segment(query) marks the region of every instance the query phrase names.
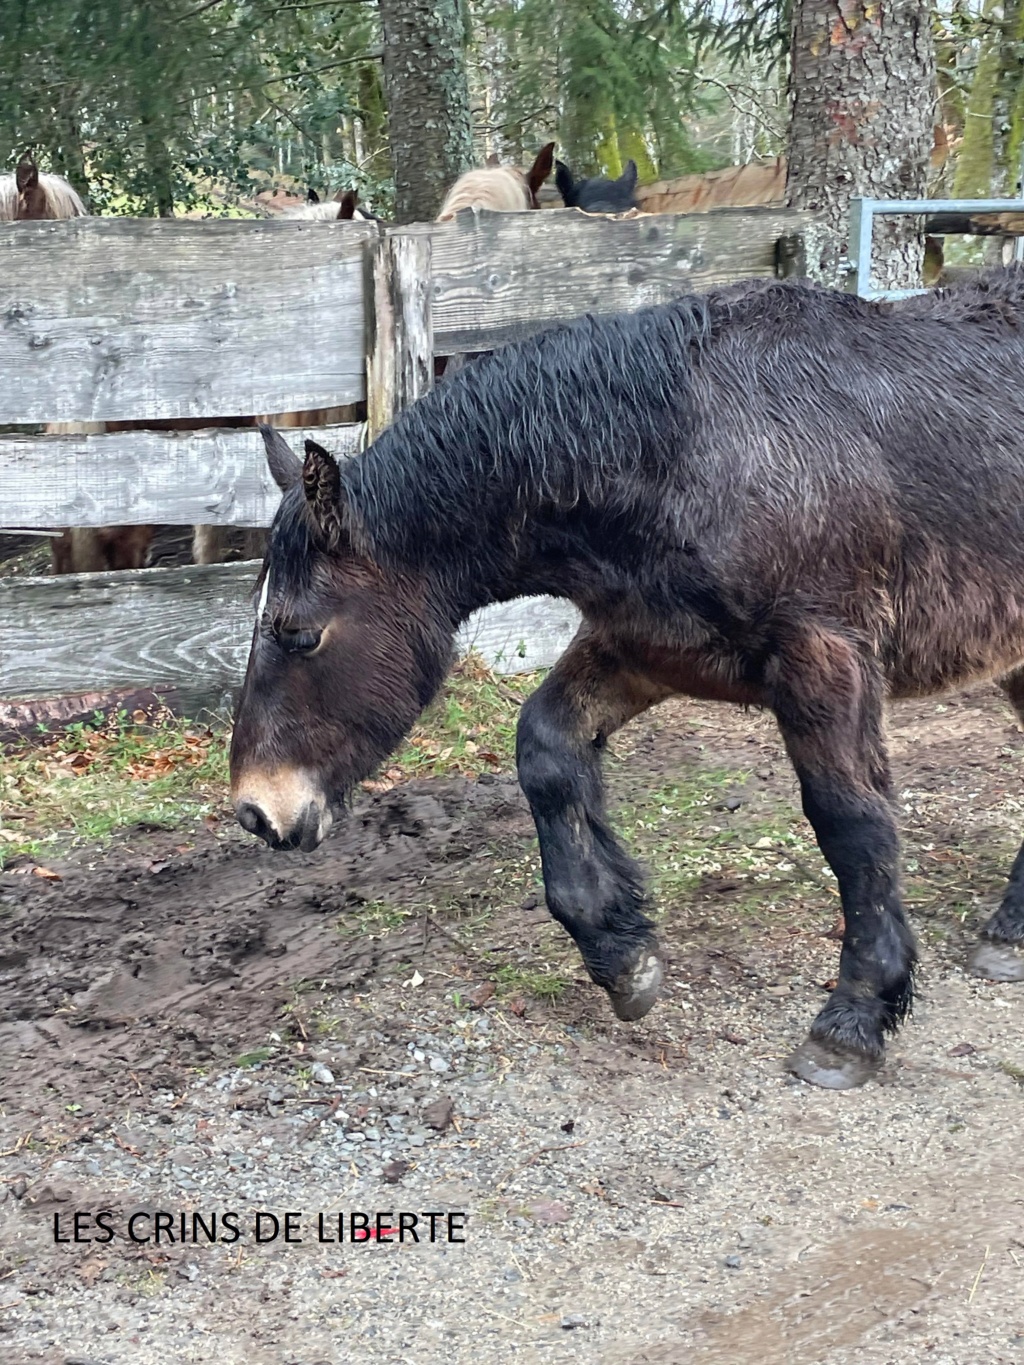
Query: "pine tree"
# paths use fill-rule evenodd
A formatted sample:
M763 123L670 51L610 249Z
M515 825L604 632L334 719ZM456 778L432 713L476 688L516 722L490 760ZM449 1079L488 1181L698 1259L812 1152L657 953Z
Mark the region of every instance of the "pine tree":
M435 216L446 190L461 173L475 164L465 59L465 22L458 0L379 0L383 47L383 78L387 100L391 155L395 186L395 215L398 222L429 221Z
M936 77L930 8L920 0L854 0L838 9L833 0L793 0L790 79L791 111L788 144L788 198L794 206L814 211L830 228L823 257L815 263L816 272L828 283L843 284L838 261L848 235L850 199L856 195L885 199L924 197L933 135ZM922 246L914 220L897 217L879 224L876 230L877 283L885 287L910 287L920 281Z

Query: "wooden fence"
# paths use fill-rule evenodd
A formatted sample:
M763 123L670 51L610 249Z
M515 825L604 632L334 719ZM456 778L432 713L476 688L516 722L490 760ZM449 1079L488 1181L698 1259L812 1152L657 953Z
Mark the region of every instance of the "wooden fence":
M367 401L368 424L302 430L340 454L353 454L432 382L433 357L496 347L582 313L627 310L738 279L802 271L802 245L813 251L819 229L806 215L773 207L605 220L578 213L463 214L452 224L381 230L376 224L254 221L180 222L102 219L0 224L0 424L201 418L315 409ZM0 580L0 698L33 697L129 686L172 687L186 709L223 702L242 678L252 627L249 592L257 566L241 564ZM214 428L178 433L136 432L73 436L0 435L0 526L25 530L122 524L269 525L278 501L256 430ZM507 671L549 665L569 640L578 620L572 608L544 598L484 609L467 624L461 640Z

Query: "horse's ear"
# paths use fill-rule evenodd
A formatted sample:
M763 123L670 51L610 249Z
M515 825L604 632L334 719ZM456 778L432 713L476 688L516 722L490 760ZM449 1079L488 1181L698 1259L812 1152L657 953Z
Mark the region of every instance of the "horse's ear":
M315 524L330 546L337 546L341 538L343 527L343 509L341 499L341 487L340 470L336 460L329 452L312 440L306 439L305 444L305 459L302 470L302 481L307 502Z
M500 166L500 159L497 153L492 152L487 158L485 164L488 167L493 167L495 168Z
M338 220L349 220L354 219L358 201L358 194L356 190L352 189L337 193L334 200L340 204Z
M574 187L573 175L567 165L561 161L556 161L556 186L567 207Z
M278 431L269 425L260 423L259 429L264 442L271 475L281 491L286 492L298 483L303 471L303 467L301 462Z
M550 174L552 169L555 143L551 142L543 147L537 156L527 176L527 182L531 191L535 196Z
M622 187L632 193L635 189L638 178L638 169L635 160L630 159L627 164L618 182Z
M308 203L315 204L320 203L320 199L318 194L314 188L310 187L307 190L307 194L306 198Z
M39 182L39 174L38 169L31 154L26 152L19 162L16 169L16 186L19 193L24 194L35 188Z

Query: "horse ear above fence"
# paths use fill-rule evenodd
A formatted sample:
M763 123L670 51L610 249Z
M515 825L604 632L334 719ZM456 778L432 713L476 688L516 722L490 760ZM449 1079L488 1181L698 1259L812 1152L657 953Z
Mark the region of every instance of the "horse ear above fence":
M24 194L38 186L39 180L39 171L31 154L26 152L16 167L16 186L19 193Z
M268 424L260 423L259 429L264 442L271 475L281 491L286 492L298 482L304 469L302 463L278 431Z
M551 142L544 146L538 154L530 170L527 174L527 182L532 194L536 196L539 190L551 173L555 143Z

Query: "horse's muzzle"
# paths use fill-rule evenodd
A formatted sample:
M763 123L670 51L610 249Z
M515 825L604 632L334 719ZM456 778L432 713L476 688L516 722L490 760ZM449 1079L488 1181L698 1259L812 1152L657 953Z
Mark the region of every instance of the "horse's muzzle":
M252 780L242 783L236 793L235 814L242 828L265 842L274 850L311 852L320 844L333 823L333 813L326 798L297 774L287 774L287 780Z

